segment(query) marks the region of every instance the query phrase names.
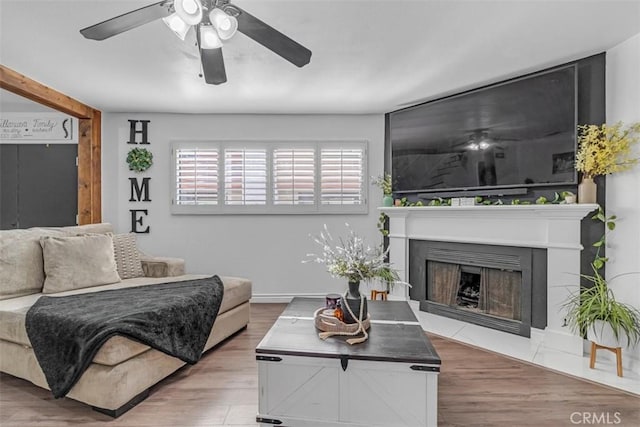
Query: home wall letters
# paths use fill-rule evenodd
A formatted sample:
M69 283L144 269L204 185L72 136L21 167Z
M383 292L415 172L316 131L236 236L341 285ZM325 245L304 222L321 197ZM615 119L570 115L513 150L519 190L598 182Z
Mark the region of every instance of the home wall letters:
M150 202L150 183L151 177L143 177L140 182L137 177L129 177L130 185L130 202ZM130 128L130 137L127 144L142 144L149 145L148 134L148 125L151 120L128 120ZM144 220L148 215L148 209L130 209L131 226L130 231L139 234L146 233L150 233L150 225L145 226ZM141 141L137 142L138 136L140 136ZM130 165L130 170L134 169ZM140 129L137 128L140 123Z

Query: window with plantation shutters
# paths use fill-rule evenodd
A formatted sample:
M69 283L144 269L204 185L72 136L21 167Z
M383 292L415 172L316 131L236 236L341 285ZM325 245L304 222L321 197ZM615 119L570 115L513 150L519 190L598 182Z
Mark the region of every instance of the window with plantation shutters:
M367 213L366 194L367 159L366 142L304 142L261 141L257 142L226 141L222 142L199 142L176 142L172 144L173 167L172 172L173 195L171 212L175 214L237 214Z
M244 149L225 148L224 153L224 178L225 200L225 205L267 205L267 153L266 149Z
M364 203L363 185L364 181L363 168L364 170L364 150L361 148L355 148L336 147L334 148L321 148L321 158L320 162L321 176L321 191L320 200L322 205L360 205Z
M276 205L315 205L315 148L277 148L273 150L272 160L273 182L273 203Z
M177 150L175 156L176 177L175 181L176 187L176 192L175 203L178 205L216 205L218 202L218 159L219 155L217 149L186 148Z

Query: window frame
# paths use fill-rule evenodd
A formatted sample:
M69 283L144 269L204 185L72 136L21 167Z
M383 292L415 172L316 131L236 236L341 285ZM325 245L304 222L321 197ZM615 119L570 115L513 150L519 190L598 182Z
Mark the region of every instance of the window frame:
M368 214L369 209L368 202L368 140L292 140L175 140L170 143L170 160L171 164L170 187L171 215L259 214ZM266 204L232 205L225 204L225 149L265 149L267 166L266 185ZM359 204L321 204L321 150L324 148L362 149L362 155L361 192L363 203ZM178 170L176 152L181 149L218 149L218 185L217 204L200 205L196 204L177 204L177 174ZM275 149L298 149L314 148L314 204L274 204L274 172L273 155Z

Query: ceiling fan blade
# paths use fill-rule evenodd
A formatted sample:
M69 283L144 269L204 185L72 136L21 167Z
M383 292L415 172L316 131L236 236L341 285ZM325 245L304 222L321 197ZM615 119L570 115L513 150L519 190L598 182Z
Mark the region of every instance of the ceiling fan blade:
M113 36L164 17L168 16L172 13L171 6L174 1L164 0L126 13L80 30L81 34L88 39L99 40L103 40Z
M312 52L308 49L242 9L234 5L229 4L227 7L232 11L237 11L238 30L260 44L297 66L301 67L309 63L311 58Z
M204 76L206 83L216 85L227 82L226 72L222 52L222 48L218 48L214 49L200 49L201 58Z

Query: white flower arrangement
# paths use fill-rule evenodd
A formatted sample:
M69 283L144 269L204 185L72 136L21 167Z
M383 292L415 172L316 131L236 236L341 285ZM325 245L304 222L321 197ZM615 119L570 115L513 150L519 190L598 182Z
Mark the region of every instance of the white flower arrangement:
M349 231L347 239L341 238L334 240L325 223L323 232L318 236L310 236L322 249L322 254L307 254L307 258L304 262L313 262L326 265L328 272L334 277L347 278L349 282L358 282L376 279L391 286L396 283L405 283L399 281L399 276L396 270L391 267L390 263L386 261L389 249L383 250L382 246L374 247L365 244L364 239L360 237L346 224Z

